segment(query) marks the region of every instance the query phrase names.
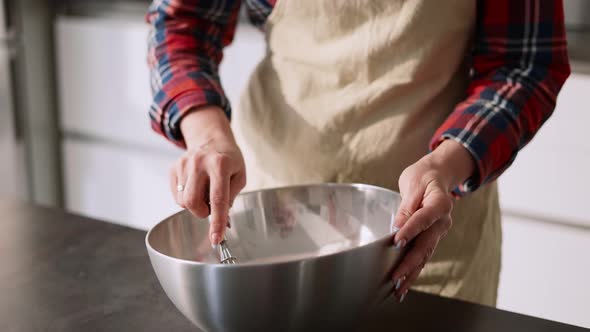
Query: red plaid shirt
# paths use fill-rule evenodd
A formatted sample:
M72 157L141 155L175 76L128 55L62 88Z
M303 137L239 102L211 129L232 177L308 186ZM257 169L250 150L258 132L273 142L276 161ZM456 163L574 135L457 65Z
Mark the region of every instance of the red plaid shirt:
M476 173L457 189L458 194L472 191L499 176L512 162L520 149L526 145L552 113L559 90L570 73L566 44L562 0L478 0L476 26L471 53L471 82L466 92L466 98L455 107L433 136L430 146L432 150L445 139L452 139L463 145L471 154L477 165ZM150 112L153 128L179 146L185 146L179 125L183 116L193 108L204 105L218 105L230 116L231 108L219 82L218 67L222 59L222 48L232 42L241 3L239 0L155 0L151 6L147 18L152 27L149 45L149 61L154 99ZM251 21L258 26L262 26L277 0L246 0L245 4Z

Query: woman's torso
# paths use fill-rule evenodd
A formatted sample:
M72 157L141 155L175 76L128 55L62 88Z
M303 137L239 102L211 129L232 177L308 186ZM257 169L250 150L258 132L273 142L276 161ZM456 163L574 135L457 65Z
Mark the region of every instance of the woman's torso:
M248 189L321 182L361 182L398 190L397 181L403 169L428 153L428 143L436 129L464 96L468 77L468 51L475 21L475 0L438 1L370 0L341 1L321 0L279 0L265 24L268 46L266 56L254 71L234 117L233 126L246 160L248 176ZM489 186L457 202L453 215L455 225L422 274L417 284L421 290L491 304L495 302L500 249L499 214L495 186Z

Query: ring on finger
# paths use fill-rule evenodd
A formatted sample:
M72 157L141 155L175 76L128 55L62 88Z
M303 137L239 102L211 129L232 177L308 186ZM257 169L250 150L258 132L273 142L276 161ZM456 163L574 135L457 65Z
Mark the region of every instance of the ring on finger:
M176 188L177 190L177 192L183 192L185 188L186 187L182 184L178 184Z

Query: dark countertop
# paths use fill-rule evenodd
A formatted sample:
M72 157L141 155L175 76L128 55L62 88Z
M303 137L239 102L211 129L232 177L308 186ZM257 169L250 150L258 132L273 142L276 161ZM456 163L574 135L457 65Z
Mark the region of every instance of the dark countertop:
M55 209L43 208L22 203L0 200L0 332L60 331L198 331L174 307L160 287L151 268L144 244L144 232L74 215ZM588 331L581 328L468 303L420 293L412 292L401 306L386 305L368 321L363 331L382 331L394 329L400 331L491 331Z

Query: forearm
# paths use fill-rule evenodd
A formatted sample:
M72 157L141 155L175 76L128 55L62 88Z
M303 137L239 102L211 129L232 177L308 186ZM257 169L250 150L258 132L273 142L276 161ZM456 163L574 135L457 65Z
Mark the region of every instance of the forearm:
M222 109L226 115L230 116L230 106L221 86L218 74L218 67L222 58L222 49L232 41L240 4L240 1L222 1L181 0L172 2L153 1L146 19L151 25L148 61L150 68L152 88L154 99L150 109L152 127L177 145L184 146L185 142L179 125L184 117L196 108L209 105L215 105Z
M181 129L187 148L202 146L213 140L221 140L235 143L235 139L231 130L230 123L227 117L224 113L222 109L216 106L205 106L194 109L191 109L187 115L183 119L180 125Z
M438 173L439 178L444 179L445 183L443 184L449 192L451 191L472 176L476 169L476 165L474 160L466 148L457 142L452 140L445 140L439 145L429 154L422 158L419 162L426 163L428 168Z
M496 179L513 161L518 153L534 136L553 111L558 93L570 72L567 53L562 4L559 0L535 0L526 2L503 0L479 0L478 5L478 23L472 61L472 79L467 91L467 98L457 106L433 136L430 147L435 150L439 144L448 140L456 141L470 153L476 166L472 175L456 190L457 195L476 190L479 186ZM509 13L505 11L527 14L510 16L510 21L504 21ZM502 26L510 25L510 35Z

